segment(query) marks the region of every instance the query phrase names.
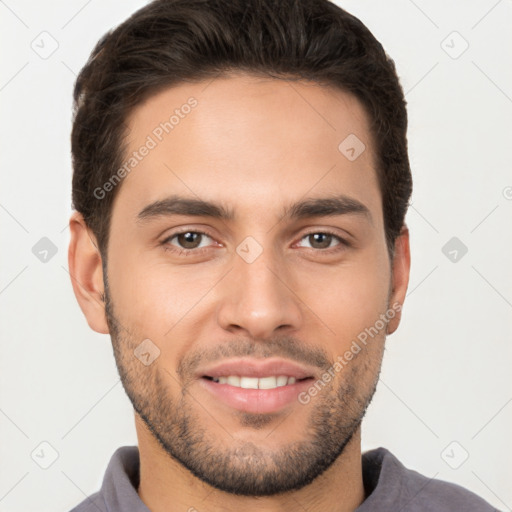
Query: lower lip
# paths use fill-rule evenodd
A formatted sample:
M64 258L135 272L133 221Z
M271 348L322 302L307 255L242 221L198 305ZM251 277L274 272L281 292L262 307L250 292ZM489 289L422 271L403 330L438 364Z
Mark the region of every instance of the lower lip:
M257 413L270 413L277 412L286 406L293 403L297 403L299 393L310 386L313 378L297 381L293 384L278 387L271 389L248 389L232 386L226 383L221 384L202 377L199 381L209 392L229 406L244 412Z

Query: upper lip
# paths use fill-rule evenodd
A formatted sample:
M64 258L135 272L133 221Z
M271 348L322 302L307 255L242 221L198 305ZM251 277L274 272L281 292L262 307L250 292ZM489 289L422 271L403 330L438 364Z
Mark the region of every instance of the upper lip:
M272 376L282 376L295 377L297 380L314 376L314 372L309 368L288 360L275 358L262 360L242 358L240 359L233 359L226 361L201 369L198 373L198 377L213 377L230 376L234 375L239 376L257 377L260 378Z

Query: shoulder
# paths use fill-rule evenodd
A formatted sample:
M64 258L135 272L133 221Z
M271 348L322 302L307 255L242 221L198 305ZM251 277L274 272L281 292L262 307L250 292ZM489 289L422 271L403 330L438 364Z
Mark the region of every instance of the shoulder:
M408 512L439 512L459 510L466 512L492 512L497 510L477 495L459 485L445 481L427 477L416 471L407 468L390 452L384 448L378 448L363 454L363 467L369 477L374 479L376 485L366 501L373 501L382 504L383 499L391 508L398 505Z
M77 505L69 512L111 512L125 510L129 510L132 512L146 511L148 510L139 499L136 489L138 485L139 475L139 452L137 446L122 446L117 449L111 457L104 475L101 489L87 497Z
M85 499L72 509L70 512L107 512L105 504L100 492L96 492Z

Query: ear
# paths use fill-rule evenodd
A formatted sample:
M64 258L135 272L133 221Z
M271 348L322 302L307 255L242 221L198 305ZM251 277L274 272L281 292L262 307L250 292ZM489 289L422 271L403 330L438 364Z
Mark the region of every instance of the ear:
M71 238L68 253L68 259L69 271L74 292L81 309L85 316L89 326L96 332L104 334L109 333L105 312L104 301L104 290L102 261L95 237L86 224L81 213L73 212L70 219L70 228Z
M397 329L400 322L402 307L404 303L409 280L410 268L410 256L409 231L405 223L400 233L395 242L394 255L392 263L392 271L389 301L390 307L396 310L393 305L399 303L400 309L392 319L390 319L387 328L387 334L391 334Z

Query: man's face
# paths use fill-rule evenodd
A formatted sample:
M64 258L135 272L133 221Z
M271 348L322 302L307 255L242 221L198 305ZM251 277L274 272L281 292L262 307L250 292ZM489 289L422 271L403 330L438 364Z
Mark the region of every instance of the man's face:
M268 495L305 486L334 462L358 428L373 394L379 374L386 330L379 321L394 301L392 275L385 239L381 200L367 118L358 100L342 92L317 85L236 75L202 83L180 85L158 93L134 110L128 121L129 129L127 159L151 138L156 143L125 178L113 205L108 252L107 314L118 367L126 391L138 414L166 452L204 481L224 491L248 495ZM168 206L147 206L170 197L214 203L233 215L221 218L204 209L182 205L180 212ZM155 129L177 110L180 120L166 133ZM354 349L358 335L377 324L379 332ZM325 208L290 208L293 204L321 199ZM325 200L343 198L347 206L329 205ZM181 108L191 96L198 102L192 109ZM358 157L359 150L352 133L367 147ZM350 361L343 355L352 348L354 355Z

